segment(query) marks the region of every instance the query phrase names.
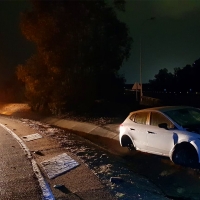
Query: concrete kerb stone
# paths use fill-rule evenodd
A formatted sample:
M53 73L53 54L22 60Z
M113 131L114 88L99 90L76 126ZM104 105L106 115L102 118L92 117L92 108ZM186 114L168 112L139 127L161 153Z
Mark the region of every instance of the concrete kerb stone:
M97 127L97 128L90 132L90 134L95 135L97 135L103 137L107 137L112 139L116 137L117 134L113 132L108 130L101 127Z
M103 128L106 129L107 129L118 134L119 133L119 129L120 125L118 124L106 124L108 125L104 125Z
M56 121L53 125L57 126L62 128L73 129L76 124L72 121L61 119L63 120Z
M42 121L49 124L62 128L70 129L76 131L82 132L93 135L97 135L103 137L105 137L119 141L118 140L118 133L116 133L116 130L112 131L113 130L108 130L107 126L106 128L100 127L96 125L89 123L83 122L79 122L70 120L54 118L49 117L51 118L46 118L43 120ZM112 128L112 125L111 126Z
M41 120L46 123L53 124L57 122L58 121L60 121L60 119L51 117L48 117L44 119Z
M76 131L84 132L85 133L89 133L93 130L96 129L97 126L93 124L88 123L78 122L75 121L74 123L74 127L72 129Z
M111 139L119 141L119 135L117 133L114 138Z

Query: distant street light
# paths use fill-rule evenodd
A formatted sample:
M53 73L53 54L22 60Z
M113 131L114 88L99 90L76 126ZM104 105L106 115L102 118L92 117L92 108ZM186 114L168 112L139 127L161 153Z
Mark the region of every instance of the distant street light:
M140 37L140 87L141 85L140 94L140 101L142 101L143 94L142 83L142 28L145 23L150 20L154 20L155 18L156 17L152 17L146 20L141 24Z

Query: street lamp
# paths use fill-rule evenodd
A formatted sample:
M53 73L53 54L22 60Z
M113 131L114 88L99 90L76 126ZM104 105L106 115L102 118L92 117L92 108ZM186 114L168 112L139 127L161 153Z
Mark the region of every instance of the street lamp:
M143 94L142 83L142 35L141 37L142 33L142 28L145 23L150 20L154 20L155 18L156 17L152 17L148 19L143 22L141 26L140 37L140 101L142 101Z

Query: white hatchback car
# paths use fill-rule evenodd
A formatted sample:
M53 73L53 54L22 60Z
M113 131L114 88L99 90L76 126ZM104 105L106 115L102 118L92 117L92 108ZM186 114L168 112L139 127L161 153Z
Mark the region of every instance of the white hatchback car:
M125 120L120 126L120 131L119 138L121 146L130 148L145 152L159 155L168 156L174 163L187 166L197 165L200 161L200 109L191 107L181 106L168 106L162 107L150 108L131 112Z

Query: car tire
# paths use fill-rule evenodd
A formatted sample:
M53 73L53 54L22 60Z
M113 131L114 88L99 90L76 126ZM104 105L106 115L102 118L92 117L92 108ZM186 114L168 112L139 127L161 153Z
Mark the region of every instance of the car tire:
M198 164L198 156L196 151L193 146L189 145L180 145L182 146L178 146L174 151L172 157L172 161L176 164L188 167L196 167Z
M136 150L134 145L132 141L129 136L125 135L121 138L121 141L122 147L126 147L131 151Z
M133 144L131 143L132 144L128 144L128 150L132 151L136 150Z

